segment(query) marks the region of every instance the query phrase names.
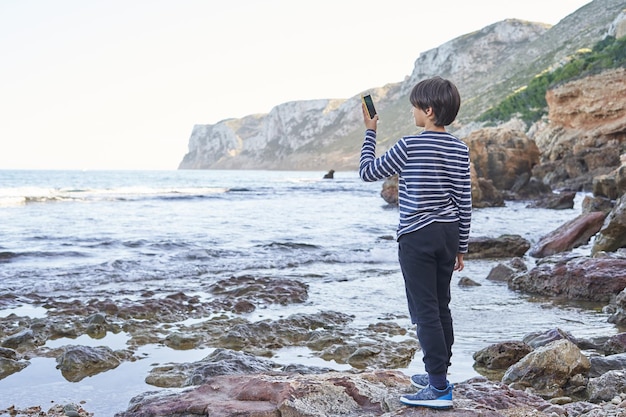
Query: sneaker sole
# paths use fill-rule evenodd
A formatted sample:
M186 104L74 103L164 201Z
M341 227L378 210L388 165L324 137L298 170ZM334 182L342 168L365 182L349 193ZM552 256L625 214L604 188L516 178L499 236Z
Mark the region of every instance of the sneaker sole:
M453 408L453 402L450 400L411 400L401 397L400 400L404 405L419 406L440 409L446 409Z

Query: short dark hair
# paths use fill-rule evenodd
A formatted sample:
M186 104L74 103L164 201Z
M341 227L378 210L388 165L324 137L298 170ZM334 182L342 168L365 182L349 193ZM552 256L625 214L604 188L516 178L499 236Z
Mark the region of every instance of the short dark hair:
M410 101L413 106L423 110L431 107L436 117L435 122L435 126L446 126L451 124L455 119L458 113L461 102L460 95L456 86L450 81L437 76L420 82L413 88L410 97Z

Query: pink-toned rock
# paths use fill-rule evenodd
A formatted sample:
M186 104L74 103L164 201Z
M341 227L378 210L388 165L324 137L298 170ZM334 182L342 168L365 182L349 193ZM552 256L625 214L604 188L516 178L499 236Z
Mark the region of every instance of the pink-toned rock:
M563 408L552 404L539 397L520 391L513 390L502 384L491 382L484 378L477 378L454 385L454 408L450 410L436 410L401 405L399 395L415 392L415 388L410 385L408 377L399 371L381 370L364 373L350 373L334 372L318 375L282 374L226 375L214 377L202 385L183 391L166 391L145 393L132 399L127 410L116 414L116 417L143 417L172 415L224 417L303 417L326 416L361 417L397 417L401 416L442 417L500 417L529 414L515 414L524 410L533 410L532 416L566 415Z
M602 227L606 214L602 212L591 212L582 214L570 221L562 225L547 235L541 238L539 242L533 246L529 253L532 257L541 258L569 250L588 243L591 237L597 233Z
M572 300L583 300L608 302L611 298L620 293L626 286L626 259L609 257L603 258L575 257L570 256L559 258L555 257L547 258L527 273L516 275L509 283L510 288L527 292L565 298Z

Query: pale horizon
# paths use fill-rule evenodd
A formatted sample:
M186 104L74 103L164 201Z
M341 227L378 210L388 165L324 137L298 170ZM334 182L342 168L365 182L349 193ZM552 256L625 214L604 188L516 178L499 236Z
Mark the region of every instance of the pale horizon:
M0 169L107 170L175 170L187 152L188 140L194 124L213 124L222 120L269 112L274 106L290 101L332 98L347 99L365 90L404 80L412 71L419 54L453 39L505 19L512 18L554 25L590 1L584 0L551 2L532 0L506 2L443 0L428 8L413 1L322 1L312 2L232 0L228 2L152 0L121 1L65 0L50 2L39 0L6 0L0 3L0 48L3 58L0 85L1 140Z

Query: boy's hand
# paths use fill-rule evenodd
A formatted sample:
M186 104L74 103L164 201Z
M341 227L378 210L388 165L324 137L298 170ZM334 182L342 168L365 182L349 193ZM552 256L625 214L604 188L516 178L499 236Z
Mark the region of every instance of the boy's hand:
M462 271L464 268L464 254L460 253L457 254L454 270L457 271Z
M377 130L378 114L375 115L373 119L369 117L369 114L367 110L366 106L363 102L362 105L362 110L363 114L364 122L366 129L370 129L375 131Z

